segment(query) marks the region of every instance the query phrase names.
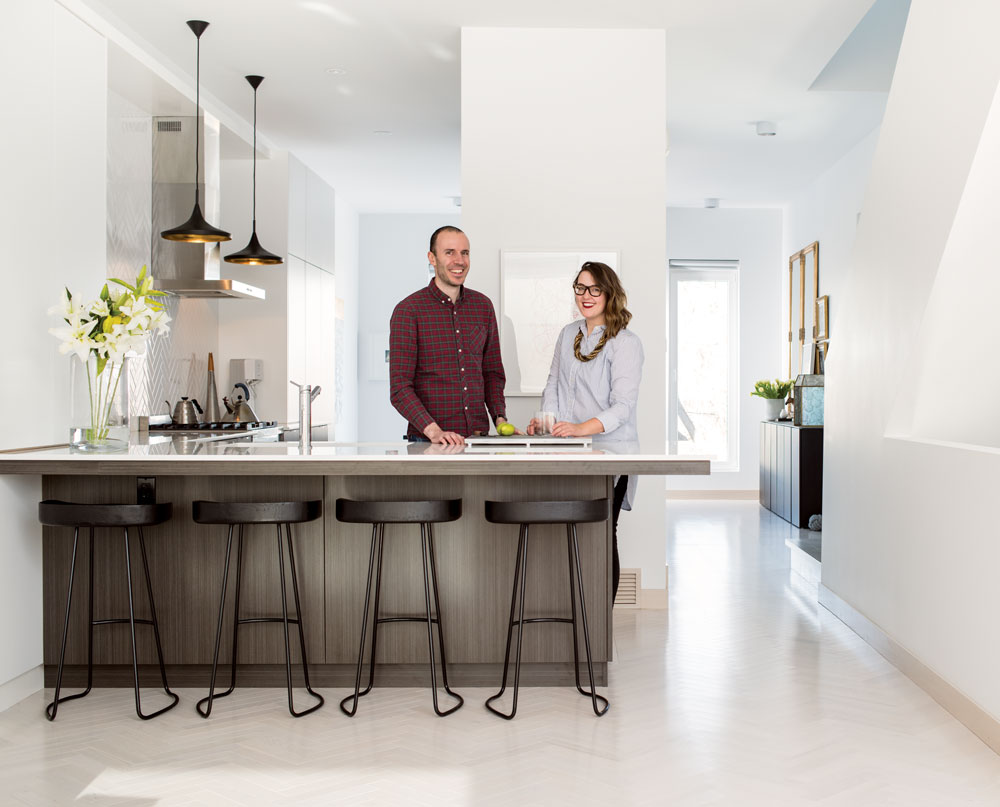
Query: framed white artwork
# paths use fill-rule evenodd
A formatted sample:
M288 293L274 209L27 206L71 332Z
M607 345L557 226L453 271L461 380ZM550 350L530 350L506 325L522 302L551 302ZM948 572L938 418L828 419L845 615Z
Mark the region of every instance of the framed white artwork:
M603 262L621 275L619 251L610 249L570 250L524 249L526 250L501 250L499 327L506 380L505 396L538 396L544 391L558 334L566 324L580 317L575 304L571 284L585 261Z

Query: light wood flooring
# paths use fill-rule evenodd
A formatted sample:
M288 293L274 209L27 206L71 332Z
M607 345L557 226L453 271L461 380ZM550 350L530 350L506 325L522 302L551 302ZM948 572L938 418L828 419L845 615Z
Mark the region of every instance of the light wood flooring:
M327 707L299 721L288 717L283 690L242 690L217 704L211 720L201 720L193 710L200 691L182 690L179 708L149 723L135 718L129 689L97 691L84 700L63 704L55 724L44 720L41 692L0 714L0 804L7 805L436 805L546 804L686 805L903 805L907 806L1000 805L1000 759L814 600L816 591L789 570L786 540L792 527L752 502L670 501L669 514L670 611L620 611L615 614L616 650L608 716L595 719L588 701L568 689L524 689L515 721L496 719L481 706L488 690L465 688L466 707L446 720L433 717L427 690L382 688L363 700L356 719L345 718L336 707L343 690L327 690Z

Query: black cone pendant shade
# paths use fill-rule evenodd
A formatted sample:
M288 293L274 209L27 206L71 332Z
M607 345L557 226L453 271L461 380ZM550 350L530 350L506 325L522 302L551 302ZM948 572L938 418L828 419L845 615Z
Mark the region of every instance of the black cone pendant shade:
M257 106L257 89L265 78L255 75L249 75L245 77L254 90L254 119L253 130L254 134L253 153L252 210L252 233L248 244L244 249L224 257L227 262L246 265L276 265L284 263L282 258L266 250L260 245L256 232L256 128Z
M206 221L201 211L199 197L200 167L199 161L200 151L200 38L210 23L198 20L190 20L186 23L195 35L197 40L196 83L196 144L195 163L196 171L194 208L189 219L177 227L161 232L161 237L167 240L194 243L218 242L231 240L231 233L215 228Z

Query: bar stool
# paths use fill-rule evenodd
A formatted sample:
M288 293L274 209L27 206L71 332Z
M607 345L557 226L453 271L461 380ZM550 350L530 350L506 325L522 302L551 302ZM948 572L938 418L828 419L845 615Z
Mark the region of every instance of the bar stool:
M289 712L294 717L300 717L314 712L324 704L324 698L312 689L309 677L301 609L290 524L314 521L322 515L322 502L318 500L307 501L266 503L198 501L192 503L193 520L200 524L225 524L229 527L209 694L195 705L201 717L208 718L211 713L214 699L231 695L236 685L238 637L239 625L255 623L281 623L284 629L285 661ZM276 524L278 561L280 577L282 617L240 618L240 601L242 570L244 526L252 524ZM231 678L229 688L221 693L215 693L226 593L234 529L239 526L231 664ZM298 628L305 689L318 702L307 709L296 712L294 705L289 634L289 624L295 624ZM284 526L296 613L294 620L288 617L284 556L282 542L282 526Z
M171 503L147 504L82 504L51 500L39 502L39 521L46 526L74 528L73 547L54 699L45 709L49 721L54 720L60 703L85 696L90 693L93 683L93 626L128 623L130 628L136 714L143 720L151 719L173 708L179 702L179 696L171 691L168 686L142 530L142 526L153 526L169 520L173 511ZM129 617L94 620L94 528L122 528L124 532L125 561L129 602ZM69 624L80 530L83 526L89 528L87 687L81 693L60 697ZM163 689L173 699L168 705L149 714L142 713L135 634L135 624L152 625ZM137 529L151 619L136 619L134 610L129 527Z
M608 521L609 515L609 499L579 501L485 502L485 515L488 522L502 524L516 524L520 526L502 681L500 691L485 702L486 708L495 714L509 720L516 715L523 630L525 624L551 622L572 624L573 635L574 669L577 690L583 695L591 698L595 714L600 717L608 711L609 701L596 693L576 524ZM524 618L529 528L530 524L562 524L566 524L571 611L571 618L544 617ZM574 559L576 579L579 585L579 597L590 684L590 691L583 689L580 682L574 578ZM491 705L506 691L513 627L518 625L518 638L515 664L512 707L509 715ZM514 618L518 599L519 603L518 619Z
M430 670L434 712L441 717L452 714L464 704L464 699L450 689L448 682L444 635L438 589L432 524L450 522L460 519L462 511L462 499L427 501L359 501L338 499L336 503L337 520L348 523L372 523L372 538L354 694L341 700L340 709L351 718L356 714L359 699L373 689L378 625L384 623L409 622L426 623L427 627ZM426 617L401 616L380 617L379 612L385 527L387 523L420 524L425 605ZM433 643L433 624L438 625L438 638L444 691L458 703L443 712L439 707ZM362 692L360 687L373 574L374 568L375 591L368 685ZM435 617L432 612L430 593L433 589ZM349 710L345 704L352 700L353 704Z

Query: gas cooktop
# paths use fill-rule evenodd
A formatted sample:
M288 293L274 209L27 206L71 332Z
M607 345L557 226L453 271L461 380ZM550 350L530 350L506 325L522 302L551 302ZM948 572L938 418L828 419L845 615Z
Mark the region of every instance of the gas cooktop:
M253 421L251 422L206 422L190 424L177 424L173 423L161 424L149 424L149 432L191 433L214 434L237 433L253 432L277 427L277 421Z

